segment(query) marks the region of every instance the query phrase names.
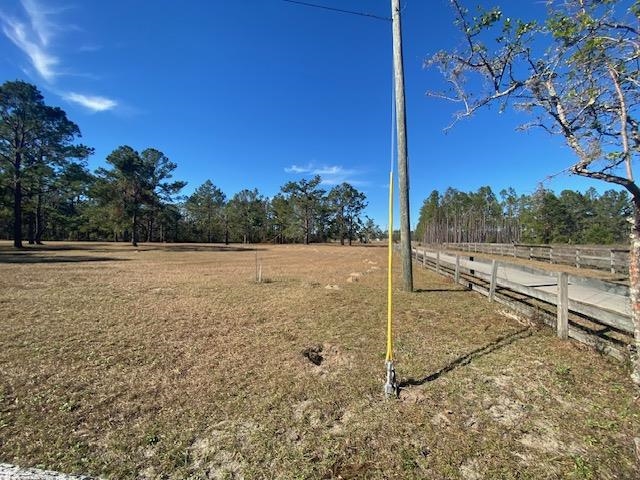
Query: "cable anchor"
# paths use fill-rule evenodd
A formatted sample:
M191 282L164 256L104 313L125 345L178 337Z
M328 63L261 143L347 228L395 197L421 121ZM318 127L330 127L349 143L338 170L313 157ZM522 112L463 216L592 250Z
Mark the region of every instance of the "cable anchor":
M398 392L398 386L396 382L396 374L394 366L393 361L388 360L386 363L386 382L384 386L384 392L386 397L397 396Z

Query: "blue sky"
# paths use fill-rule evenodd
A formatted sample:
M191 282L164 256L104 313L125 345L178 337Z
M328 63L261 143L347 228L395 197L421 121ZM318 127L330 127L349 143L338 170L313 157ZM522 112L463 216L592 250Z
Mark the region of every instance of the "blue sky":
M230 197L243 188L258 188L263 195L273 196L285 182L320 173L327 189L346 180L368 195L368 214L386 228L387 188L390 159L392 72L391 23L297 5L279 0L190 1L156 0L4 0L0 5L0 81L22 79L38 85L48 104L61 106L81 128L84 143L96 149L88 165L96 169L113 149L125 144L139 150L155 146L179 165L174 178L188 181L187 194L209 178ZM438 71L423 69L424 60L440 49L453 47L460 43L447 0L407 0L403 2L403 25L412 226L416 223L421 203L433 188L442 191L450 186L466 192L488 184L497 192L512 185L519 193L532 193L540 182L571 165L575 159L561 141L536 130L521 134L514 129L528 118L511 113L483 112L444 133L457 106L424 94L443 85ZM312 0L316 3L389 17L389 0ZM512 17L544 15L544 2L533 0L503 0L504 12ZM606 185L562 173L544 184L554 190L596 188L602 192Z

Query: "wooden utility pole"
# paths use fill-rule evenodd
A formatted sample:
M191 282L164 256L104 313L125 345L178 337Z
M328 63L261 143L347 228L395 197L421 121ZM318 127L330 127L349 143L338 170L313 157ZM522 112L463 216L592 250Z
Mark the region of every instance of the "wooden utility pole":
M393 48L395 91L396 121L398 164L398 174L400 205L400 223L401 253L403 270L403 290L409 292L413 291L410 220L409 203L409 189L407 151L406 117L405 104L401 25L400 0L391 0L392 14Z

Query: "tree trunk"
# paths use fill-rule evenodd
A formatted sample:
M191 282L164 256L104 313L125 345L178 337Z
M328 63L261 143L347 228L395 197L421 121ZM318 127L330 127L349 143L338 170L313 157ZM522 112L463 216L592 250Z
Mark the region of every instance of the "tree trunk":
M153 234L154 222L153 213L151 213L148 222L147 241L148 242L152 242L153 240Z
M305 216L304 240L304 244L307 245L309 244L309 224L310 224L308 216L306 218Z
M20 175L21 161L20 157L18 156L15 163L14 168L14 204L13 208L14 218L13 232L14 236L14 248L23 248L22 241L22 188Z
M38 193L37 198L36 214L35 237L35 241L37 245L42 245L42 239L45 229L44 213L42 197L42 193Z
M341 208L340 215L339 223L340 233L340 241L341 245L344 245L345 229L345 225L344 208Z
M138 246L137 239L137 212L134 211L132 218L132 223L131 242L133 247L137 247Z
M35 216L33 212L29 212L27 216L28 216L28 244L30 245L34 245L35 243Z
M640 386L640 199L634 200L634 216L630 220L632 221L631 238L631 245L629 257L629 274L630 296L631 312L632 322L634 326L635 351L632 360L632 379L636 385Z

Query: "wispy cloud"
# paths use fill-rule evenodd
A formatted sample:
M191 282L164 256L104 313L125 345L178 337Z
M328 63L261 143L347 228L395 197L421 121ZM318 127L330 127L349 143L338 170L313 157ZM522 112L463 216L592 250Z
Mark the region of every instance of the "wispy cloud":
M31 25L34 32L38 37L41 44L46 47L48 44L53 34L51 30L55 29L55 24L48 19L49 12L43 10L41 6L37 4L34 0L22 0L21 3L30 18Z
M52 20L52 16L61 12L61 10L46 9L36 0L21 0L21 4L26 15L24 19L17 19L9 16L0 11L0 22L4 35L19 49L27 56L36 74L44 80L49 88L66 100L80 105L94 112L110 111L119 105L115 100L101 96L80 94L75 92L62 91L55 87L56 79L62 75L70 75L61 71L61 59L54 53L51 43L54 33L70 29L66 27L64 28Z
M110 110L114 108L118 105L116 101L108 98L99 96L85 95L73 92L69 92L62 95L67 100L80 105L94 112L100 112Z
M286 173L316 175L320 175L322 179L321 183L325 185L337 185L346 182L356 186L369 184L367 182L356 178L361 172L354 169L348 169L342 166L334 165L326 165L318 167L310 163L305 166L302 166L294 164L284 169Z
M53 81L57 74L56 68L59 63L59 59L50 53L40 44L30 38L27 25L18 21L6 17L2 17L3 23L3 32L14 44L28 56L32 65L40 76L44 79L49 82Z
M303 173L307 174L312 172L312 170L311 166L303 167L294 164L289 167L287 167L284 169L286 173L292 173L299 174Z
M314 169L313 173L319 175L342 176L346 176L358 173L354 170L346 169L340 166L325 166L323 167Z

